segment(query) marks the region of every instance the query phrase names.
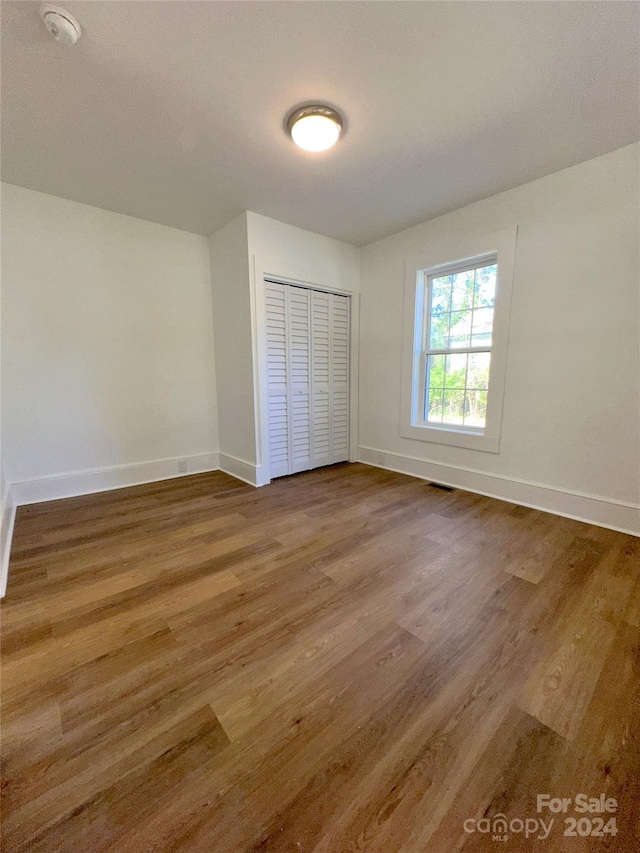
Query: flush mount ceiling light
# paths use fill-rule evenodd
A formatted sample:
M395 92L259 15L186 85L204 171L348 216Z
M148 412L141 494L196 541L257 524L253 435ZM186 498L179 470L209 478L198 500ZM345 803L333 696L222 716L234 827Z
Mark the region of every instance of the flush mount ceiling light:
M64 45L74 45L79 38L82 32L81 28L76 19L69 13L65 10L45 2L40 8L40 16L46 28L57 42Z
M289 117L287 121L287 129L295 144L306 151L317 152L326 150L334 145L337 141L343 128L343 122L341 116L333 109L327 106L314 104L305 106L295 110Z

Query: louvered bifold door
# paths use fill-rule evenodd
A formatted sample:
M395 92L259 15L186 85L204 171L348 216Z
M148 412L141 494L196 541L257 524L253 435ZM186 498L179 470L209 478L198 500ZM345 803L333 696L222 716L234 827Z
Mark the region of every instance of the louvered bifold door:
M331 464L332 460L331 445L331 408L330 404L331 362L330 356L331 348L330 322L331 312L331 294L311 290L312 342L312 376L311 395L312 407L311 430L313 468Z
M349 460L349 355L350 301L348 297L331 294L330 351L331 355L330 364L331 371L330 380L330 407L331 463Z
M289 381L287 329L287 312L286 287L276 283L265 282L267 371L269 434L270 464L270 477L278 477L290 473L290 464L289 391L288 385Z
M348 297L287 285L265 281L267 369L270 468L272 478L347 460L349 456L349 353L350 302Z
M289 368L289 392L290 474L312 468L311 455L310 366L311 321L310 314L311 302L309 290L289 285L286 289L288 320L287 326L288 338Z

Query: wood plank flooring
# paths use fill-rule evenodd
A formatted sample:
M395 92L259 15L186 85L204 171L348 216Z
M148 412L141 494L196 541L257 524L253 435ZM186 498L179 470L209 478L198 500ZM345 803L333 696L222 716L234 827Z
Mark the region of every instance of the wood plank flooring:
M640 845L640 539L460 491L445 492L413 478L360 465L343 465L285 478L257 491L219 472L19 509L6 598L2 605L2 841L4 853L450 853L488 850L635 853ZM564 836L566 818L579 813L537 813L537 793L560 797L615 797L617 834ZM515 822L503 841L482 830L500 814ZM518 828L541 817L555 822L546 839Z

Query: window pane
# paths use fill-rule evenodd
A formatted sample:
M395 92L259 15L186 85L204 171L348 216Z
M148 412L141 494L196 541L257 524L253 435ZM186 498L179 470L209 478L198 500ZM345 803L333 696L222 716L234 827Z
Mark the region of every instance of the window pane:
M428 303L426 307L426 320L428 327L428 340L423 343L424 349L437 352L427 356L423 416L425 421L437 424L483 429L486 424L487 391L489 380L497 271L497 263L428 279ZM471 353L455 351L467 348L478 348L479 352Z
M451 299L451 295L452 275L432 279L431 286L431 299L430 314L447 312L450 311Z
M444 386L445 363L445 355L433 355L428 357L427 372L427 386L441 388Z
M436 314L431 316L430 321L429 349L444 349L448 346L448 342L450 318L450 314Z
M443 395L444 389L440 388L432 388L427 389L426 402L426 420L430 422L436 422L441 423L443 415Z
M492 329L494 308L480 308L473 311L473 323L471 343L472 346L479 346L490 345L492 341Z
M495 294L497 266L495 264L476 270L475 285L475 307L494 306Z
M474 270L471 270L452 275L452 284L451 307L451 311L467 310L473 308L474 288Z
M488 385L490 362L490 352L481 352L479 353L470 353L469 358L467 376L467 388L472 389L487 389Z
M446 356L446 370L444 386L449 389L455 388L460 389L465 389L467 361L467 354L452 354Z
M469 310L454 312L451 315L451 326L449 336L449 346L470 346L472 316L473 312Z
M462 390L445 390L444 398L443 422L462 425L463 421L465 392Z
M464 425L468 426L484 428L486 424L486 416L487 394L487 390L468 390L465 395L464 414Z

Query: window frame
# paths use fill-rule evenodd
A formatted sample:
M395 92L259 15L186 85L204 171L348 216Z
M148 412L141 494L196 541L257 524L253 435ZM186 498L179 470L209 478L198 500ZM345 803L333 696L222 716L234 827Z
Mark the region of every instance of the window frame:
M456 242L443 239L440 246L406 260L405 305L401 427L400 432L403 437L495 453L500 449L511 301L517 228L516 227L490 235ZM430 279L490 263L497 263L496 287L491 347L451 348L455 351L491 351L491 359L488 386L486 423L484 427L429 422L425 420L426 370L429 340L427 336L430 321L428 300Z

